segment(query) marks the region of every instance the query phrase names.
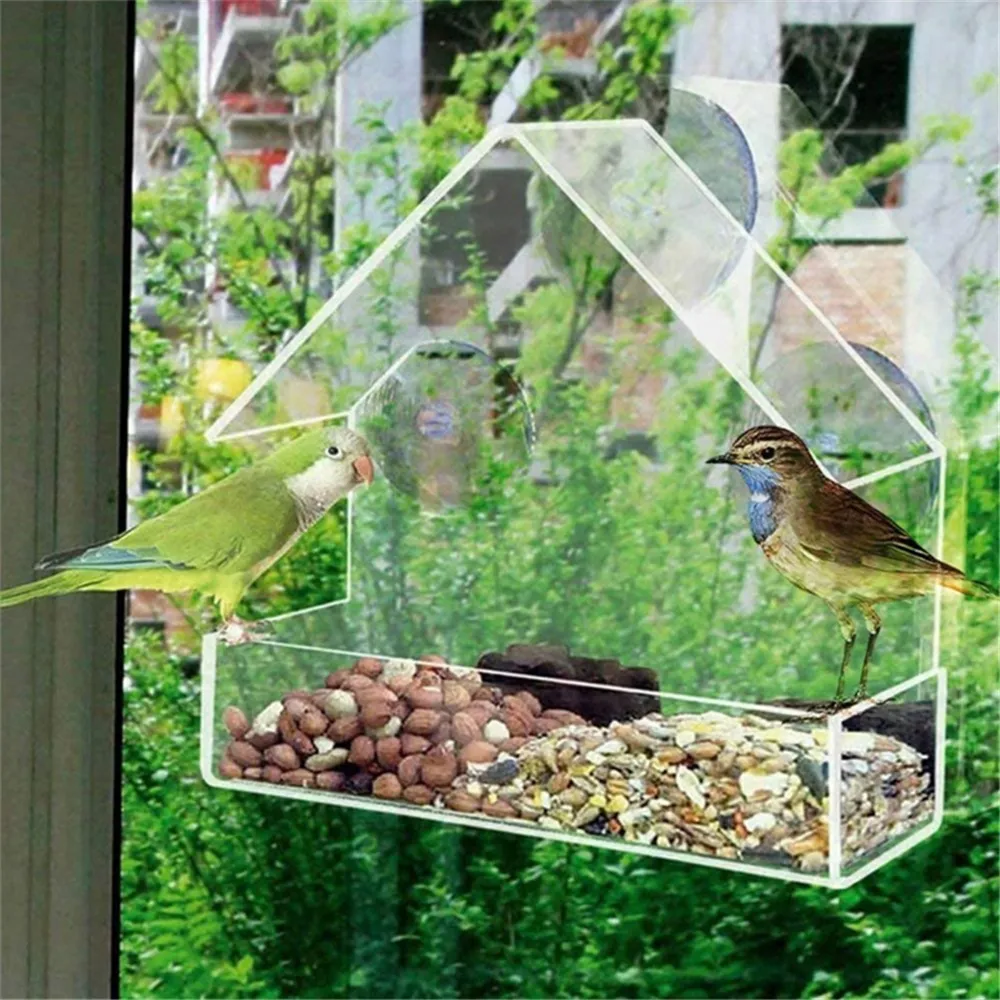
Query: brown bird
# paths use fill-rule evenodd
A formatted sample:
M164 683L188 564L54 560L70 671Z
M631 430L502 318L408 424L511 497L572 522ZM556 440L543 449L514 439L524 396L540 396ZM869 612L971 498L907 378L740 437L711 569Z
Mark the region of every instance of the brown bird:
M868 640L855 699L866 697L870 662L881 623L875 604L928 595L939 585L969 596L997 598L997 591L989 585L971 580L960 570L937 559L884 514L824 474L800 437L781 427L764 425L751 428L738 437L726 453L709 459L707 463L735 465L751 492L748 510L752 534L771 564L796 586L825 600L837 618L845 643L835 698L842 701L846 670L857 632L848 610L859 609L867 626Z

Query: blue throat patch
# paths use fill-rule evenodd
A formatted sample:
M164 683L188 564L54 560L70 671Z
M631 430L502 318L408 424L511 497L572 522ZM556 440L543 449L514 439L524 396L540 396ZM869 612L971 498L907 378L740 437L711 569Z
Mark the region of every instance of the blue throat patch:
M748 505L748 512L751 530L754 540L759 544L766 540L777 528L774 500L775 493L780 484L780 478L774 470L766 467L739 465L738 470L749 490L751 495Z

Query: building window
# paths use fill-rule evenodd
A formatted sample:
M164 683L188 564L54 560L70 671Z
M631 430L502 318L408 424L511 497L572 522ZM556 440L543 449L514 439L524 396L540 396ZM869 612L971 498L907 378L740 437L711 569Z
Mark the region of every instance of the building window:
M423 9L423 112L425 120L430 120L442 106L447 97L457 92L457 81L452 78L451 73L457 56L482 51L493 37L492 18L502 9L499 0L464 0L464 2L426 4ZM488 108L484 108L484 117L488 112Z
M911 26L829 25L793 25L782 26L781 53L782 82L794 92L823 133L835 154L848 166L868 161L888 144L904 139L906 128L912 30ZM902 175L896 175L870 184L868 191L877 206L892 207L902 203ZM783 131L786 135L802 125L791 112L783 115Z

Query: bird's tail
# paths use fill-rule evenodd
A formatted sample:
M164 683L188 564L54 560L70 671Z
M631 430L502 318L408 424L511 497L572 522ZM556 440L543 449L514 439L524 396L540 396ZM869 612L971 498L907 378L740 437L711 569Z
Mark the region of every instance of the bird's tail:
M0 608L17 605L37 598L60 595L82 590L100 589L100 584L107 579L107 574L89 572L65 571L37 581L0 591Z
M1000 592L992 586L983 582L973 580L962 574L949 574L938 577L941 585L964 595L979 598L996 599L1000 598Z

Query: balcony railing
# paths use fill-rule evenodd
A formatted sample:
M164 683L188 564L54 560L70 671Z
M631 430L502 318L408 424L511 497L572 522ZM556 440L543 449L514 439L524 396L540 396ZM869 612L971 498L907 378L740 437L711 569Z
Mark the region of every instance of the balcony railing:
M214 93L226 85L229 72L239 59L254 55L259 57L270 53L276 40L289 25L289 16L281 10L277 0L211 0L209 6L208 36L210 57L209 90Z
M245 16L279 16L281 12L278 0L212 0L209 4L209 38L210 48L213 48L227 18L231 12Z

